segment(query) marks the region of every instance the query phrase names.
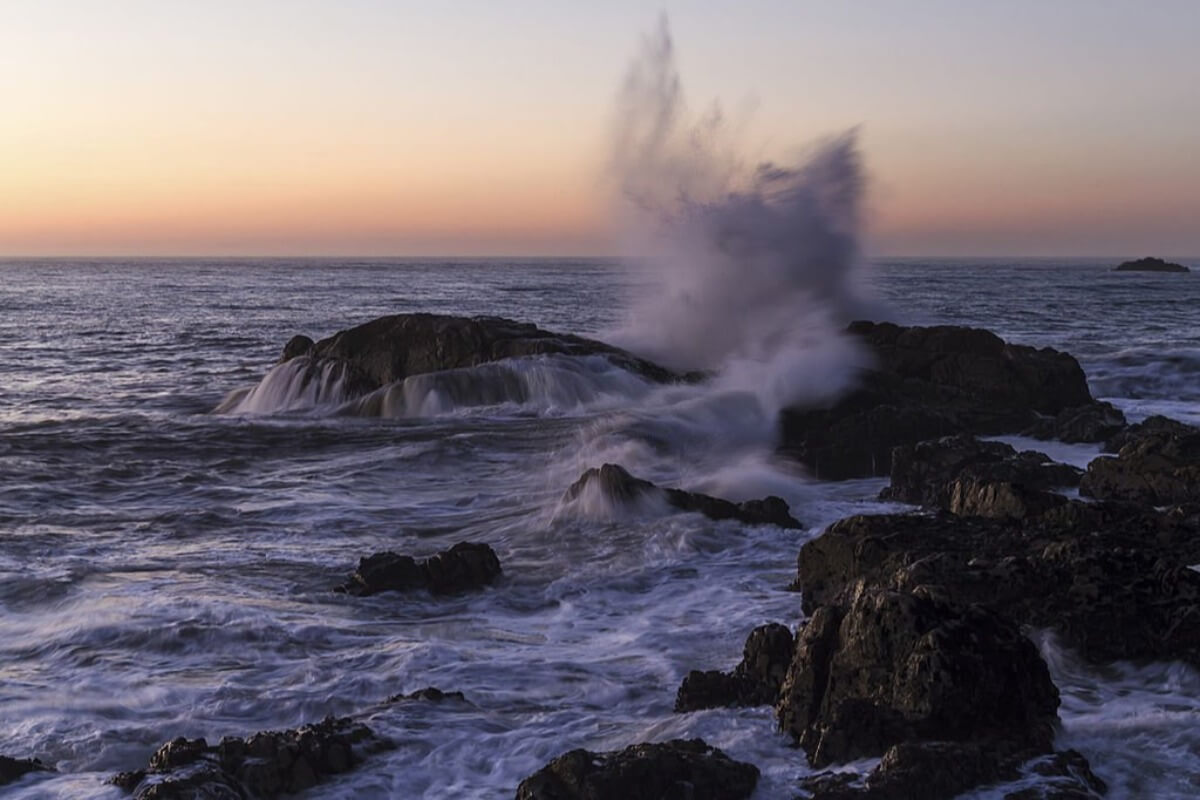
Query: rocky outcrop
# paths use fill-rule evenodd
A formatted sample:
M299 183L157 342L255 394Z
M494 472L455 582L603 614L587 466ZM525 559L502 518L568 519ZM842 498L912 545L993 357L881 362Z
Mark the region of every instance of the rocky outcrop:
M345 388L351 395L361 395L412 375L469 367L506 358L554 354L573 356L600 355L621 367L654 381L669 382L684 377L620 349L592 339L542 330L534 325L497 317L463 317L424 313L412 313L386 316L340 332L314 343L306 336L294 336L284 348L282 361L302 355L311 358L314 368L322 369L330 364L340 365Z
M613 503L628 504L645 499L661 498L670 506L683 511L700 513L713 520L735 520L751 525L770 524L785 528L802 528L801 523L791 516L788 504L780 498L773 496L736 504L723 499L673 488L662 488L646 480L635 477L619 465L605 464L599 468L588 469L564 494L565 503L574 500L586 491L596 491Z
M1139 259L1127 261L1115 267L1113 271L1137 271L1183 273L1191 272L1189 268L1185 266L1154 257L1147 257Z
M674 711L681 712L720 707L774 705L791 661L794 645L793 635L786 626L772 623L754 628L745 642L742 661L730 672L692 670L684 679L677 693Z
M1125 414L1108 402L1097 401L1086 405L1065 409L1054 416L1043 417L1021 433L1023 435L1043 440L1052 439L1070 443L1089 443L1102 442L1119 433L1126 425Z
M1200 561L1200 513L1183 507L1164 512L1130 506L1073 501L1039 516L1022 520L995 520L938 515L857 516L841 520L800 548L797 583L805 612L813 613L860 580L900 591L920 590L960 603L981 603L1021 624L1051 629L1092 663L1134 659L1181 659L1200 664L1200 574L1187 567Z
M423 701L437 703L448 701L465 702L465 697L462 692L458 691L445 692L435 687L426 687L407 694L398 694L389 697L386 702L390 704L417 701Z
M1055 416L1068 409L1092 404L1083 370L1071 355L1051 349L1008 344L987 330L951 326L904 327L888 323L855 322L848 332L862 341L874 355L875 366L860 376L859 388L827 409L787 409L781 417L782 451L806 464L817 478L834 480L890 474L892 448L964 432L979 434L1017 433L1030 427L1043 416Z
M348 718L336 719L331 717L320 723L282 732L260 732L246 738L226 737L213 747L203 739L177 738L165 744L152 756L147 769L119 774L111 782L132 793L137 800L191 800L198 798L241 800L245 798L272 798L305 790L335 775L349 771L367 755L388 747L387 742L375 736L369 728Z
M1115 433L1104 441L1103 450L1108 453L1119 453L1122 448L1129 444L1150 436L1156 436L1161 434L1187 436L1200 433L1200 428L1160 415L1154 415L1138 423L1130 425Z
M1200 429L1158 417L1152 425L1149 420L1143 426L1123 432L1108 443L1120 447L1115 457L1100 457L1090 463L1080 485L1080 494L1104 500L1115 500L1157 505L1200 502Z
M0 786L15 781L28 774L34 772L51 771L51 769L36 758L19 759L0 755Z
M775 709L782 729L794 737L815 767L882 754L894 745L911 741L1003 742L1031 752L1049 752L1060 697L1037 650L1015 625L983 606L947 604L924 593L898 592L860 582L835 601L818 608L797 635L794 654Z
M735 761L698 738L653 744L637 744L616 752L594 753L580 749L567 752L521 782L516 793L517 800L742 800L750 796L757 783L759 772L753 765Z
M452 594L481 588L494 582L501 574L501 566L498 558L490 546L481 543L463 542L420 562L412 557L391 552L381 552L361 559L357 569L346 583L335 590L358 596L364 596L386 591L404 591L425 590L435 594Z

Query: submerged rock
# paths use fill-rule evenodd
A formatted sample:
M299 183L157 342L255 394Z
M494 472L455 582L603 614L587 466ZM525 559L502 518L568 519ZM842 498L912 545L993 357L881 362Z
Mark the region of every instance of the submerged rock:
M1159 505L1200 502L1200 429L1163 418L1156 419L1161 420L1121 434L1109 443L1121 445L1115 457L1100 457L1090 463L1080 485L1080 494L1104 500L1114 500Z
M1139 259L1127 261L1115 267L1113 271L1138 271L1184 273L1190 272L1189 268L1185 266L1154 257L1147 257Z
M1010 622L984 606L950 604L921 593L897 592L860 582L836 601L819 607L797 634L795 650L776 709L781 728L795 738L815 767L881 754L902 742L929 740L1004 742L1036 753L1050 750L1060 697L1035 646Z
M435 687L426 687L407 694L398 694L389 697L386 702L390 704L402 702L421 701L433 702L454 701L465 702L465 695L460 691L445 692Z
M349 771L366 755L386 748L390 744L379 738L366 726L347 718L336 719L331 717L319 723L281 732L272 731L256 733L246 738L226 737L213 747L203 739L177 738L165 744L152 756L147 769L119 774L110 781L115 785L133 793L136 800L169 800L271 798L305 790L334 775Z
M734 761L721 751L697 739L648 744L637 744L616 752L598 753L577 749L560 756L520 783L516 795L517 800L742 800L750 796L758 782L759 770L751 764Z
M52 770L38 759L34 758L19 759L0 755L0 786L15 781L32 772L48 772Z
M786 409L782 416L782 451L806 464L818 478L832 480L890 474L892 448L964 432L980 434L1018 433L1045 416L1056 416L1065 410L1093 403L1082 368L1071 355L1051 349L1008 344L987 330L952 326L904 327L889 323L855 322L848 332L862 340L875 356L875 366L861 375L859 388L826 409Z
M742 661L729 673L717 671L691 671L684 679L677 693L674 710L680 712L720 707L774 705L790 664L794 647L794 639L790 630L784 625L772 623L754 628L746 640Z
M490 546L481 543L461 542L448 549L420 562L412 557L391 552L381 552L361 559L357 569L346 583L335 590L358 596L365 596L384 591L400 591L427 590L434 594L450 594L481 588L494 582L502 573L499 559Z
M735 504L723 499L673 488L661 488L649 481L635 477L622 467L614 464L605 464L599 468L588 469L564 493L564 501L573 501L587 490L595 490L612 502L620 504L634 503L641 499L660 497L669 505L682 511L697 512L713 520L736 520L751 525L768 524L795 529L803 527L800 522L791 516L788 504L780 498L773 496Z

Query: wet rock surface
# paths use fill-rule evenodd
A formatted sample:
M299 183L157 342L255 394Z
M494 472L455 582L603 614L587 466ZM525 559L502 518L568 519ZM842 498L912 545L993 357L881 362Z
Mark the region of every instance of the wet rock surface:
M1126 427L1126 420L1123 413L1110 403L1097 401L1083 406L1065 409L1055 416L1041 418L1021 434L1038 439L1052 439L1070 443L1091 443L1102 442L1117 434Z
M35 758L16 758L0 755L0 786L15 781L32 772L48 772L53 770Z
M892 448L965 432L980 434L1017 433L1037 423L1041 418L1093 403L1082 368L1071 355L1051 349L1008 344L987 330L953 326L905 327L889 323L855 322L847 331L864 342L874 356L875 366L861 376L859 388L827 409L788 409L781 415L782 451L806 464L816 477L829 480L888 475L891 470Z
M860 582L834 601L817 609L797 634L793 659L781 690L776 710L781 728L798 742L814 767L883 754L894 745L911 741L1000 741L1030 752L1049 752L1057 719L1058 693L1036 648L1014 624L983 606L950 604L923 593L898 592Z
M305 790L335 775L347 772L360 762L364 756L390 746L364 725L347 718L329 718L319 723L281 732L272 731L256 733L246 738L226 737L213 747L203 739L177 738L165 744L154 754L145 770L121 773L112 779L113 784L132 793L137 800L216 800L254 798L272 798Z
M1128 430L1111 439L1106 446L1116 446L1116 457L1100 457L1091 462L1079 486L1082 495L1104 500L1115 500L1153 505L1200 502L1200 429L1160 417Z
M741 800L750 796L758 782L759 770L751 764L735 761L698 738L651 744L637 744L616 752L594 753L580 749L567 752L521 782L516 793L517 800Z
M588 469L564 494L564 501L574 500L586 491L596 491L614 503L623 504L635 503L642 499L662 498L670 506L683 511L700 513L713 520L734 520L753 525L768 524L794 529L804 527L790 513L789 505L779 497L771 496L762 499L736 503L707 495L671 488L662 488L649 481L633 476L620 465L605 464L601 467Z
M784 625L772 623L757 627L750 633L745 644L742 661L730 672L692 670L684 679L677 693L674 710L680 712L720 707L774 705L791 662L794 646L794 638L790 630Z
M346 583L336 587L337 591L359 596L365 596L385 591L406 591L425 590L435 594L452 594L478 589L493 583L502 573L499 559L490 546L481 543L461 542L447 550L420 561L410 556L389 552L377 553L361 559L357 569Z

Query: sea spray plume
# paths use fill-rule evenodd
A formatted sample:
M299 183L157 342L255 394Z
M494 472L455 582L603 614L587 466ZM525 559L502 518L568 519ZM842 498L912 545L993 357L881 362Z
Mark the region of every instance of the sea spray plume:
M851 318L871 315L871 306L860 285L861 261L858 241L864 180L854 130L819 144L793 166L765 163L749 169L742 165L720 112L715 110L690 124L665 18L645 41L620 90L612 161L627 229L651 287L631 306L629 326L618 334L624 345L676 368L715 370L720 385L754 391L769 412L793 402L821 402L846 389L864 356L840 331Z

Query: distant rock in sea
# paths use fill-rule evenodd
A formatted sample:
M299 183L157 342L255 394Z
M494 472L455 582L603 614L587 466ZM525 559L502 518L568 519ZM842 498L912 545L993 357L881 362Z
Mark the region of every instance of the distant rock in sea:
M1184 273L1191 272L1188 267L1153 257L1140 258L1142 259L1126 261L1116 267L1114 271L1138 271Z

